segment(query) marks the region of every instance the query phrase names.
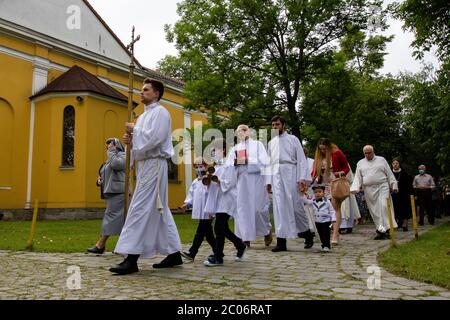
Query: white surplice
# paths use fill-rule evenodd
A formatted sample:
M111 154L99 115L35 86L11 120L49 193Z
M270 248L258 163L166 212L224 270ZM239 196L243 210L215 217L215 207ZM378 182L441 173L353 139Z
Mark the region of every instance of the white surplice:
M188 204L192 206L192 219L197 220L205 220L213 218L211 215L205 212L205 208L206 202L208 195L208 187L204 185L201 179L196 178L192 183L189 189L184 203Z
M145 106L145 111L138 119L133 134L132 156L137 161L136 170L136 188L130 204L126 220L114 252L122 255L133 254L139 254L143 258L150 258L158 254L168 255L181 250L181 244L177 228L168 205L168 166L167 159L174 155L171 133L171 120L170 113L158 103Z
M208 188L208 195L205 207L205 212L210 215L214 215L217 213L226 213L235 218L237 206L237 175L234 166L224 164L221 160L215 167L215 174L218 178L220 183L211 182Z
M387 199L390 199L390 204L394 229L398 227L394 218L394 209L391 196L390 195L390 189L398 189L396 180L385 158L378 156L374 156L374 158L370 161L365 158L358 162L357 167L351 188L351 192L358 192L362 187L368 208L376 227L379 232L385 232L390 228L387 204Z
M235 220L235 234L244 241L254 241L256 237L268 235L272 228L269 215L269 197L265 185L265 170L269 164L269 159L265 147L260 141L256 141L249 138L245 141L238 144L231 149L227 159L227 165L233 165L236 158L236 152L246 150L248 157L248 164L244 164L235 166L237 177L237 206Z
M271 174L266 182L272 186L273 209L276 235L280 238L298 238L298 233L307 231L310 227L307 214L305 210L304 205L300 198L300 194L298 188L298 183L303 180L309 184L311 181L310 169L301 144L297 137L284 132L282 135L273 138L268 145L268 150L271 166Z

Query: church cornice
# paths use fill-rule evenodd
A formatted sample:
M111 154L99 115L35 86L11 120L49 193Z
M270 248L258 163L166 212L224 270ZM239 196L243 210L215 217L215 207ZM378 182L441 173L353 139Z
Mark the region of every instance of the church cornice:
M43 34L0 18L0 34L9 37L15 38L22 41L36 45L44 46L50 50L79 59L93 65L101 65L105 67L112 68L125 73L128 74L129 70L129 66L128 65L93 52ZM179 81L172 80L168 77L160 73L144 67L135 69L135 75L143 80L144 78L149 77L158 79L163 81L169 90L182 94L184 87Z

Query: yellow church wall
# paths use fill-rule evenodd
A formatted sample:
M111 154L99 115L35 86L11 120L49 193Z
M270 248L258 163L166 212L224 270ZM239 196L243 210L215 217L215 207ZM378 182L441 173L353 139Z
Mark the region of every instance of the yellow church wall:
M87 109L87 124L86 157L85 194L86 207L104 207L104 201L100 199L100 189L95 185L95 181L98 175L98 170L101 164L107 160L106 150L106 146L105 142L107 138L115 137L121 140L124 132L124 124L127 118L127 107L113 102L106 101L92 97L87 97L85 102Z
M40 123L36 126L40 128L47 126L51 127L49 141L50 146L48 154L48 189L47 200L43 207L52 208L77 208L85 206L84 187L84 179L86 168L85 144L86 140L86 117L87 111L85 105L79 105L75 96L70 97L64 97L52 98L49 102L51 111L48 119L51 123ZM65 107L72 105L75 110L75 133L74 156L74 168L61 168L62 158L63 115ZM37 104L37 113L41 112ZM37 129L36 136L39 134ZM34 181L39 185L41 183Z
M48 199L50 169L51 165L50 150L52 148L51 137L58 133L54 132L54 128L51 124L52 114L52 100L44 100L36 103L35 122L35 131L33 145L35 146L33 152L32 180L31 189L31 199L32 203L37 198L40 207L47 207Z
M0 46L4 46L8 48L16 50L30 55L34 55L35 53L35 45L31 43L4 35L5 34L0 34Z
M126 119L126 107L111 103L92 97L86 97L83 105L76 102L75 95L70 97L58 97L36 102L36 107L31 194L31 200L39 199L42 207L55 208L104 207L104 203L99 197L99 191L95 184L98 168L105 158L104 138L111 136L123 137L123 124ZM0 113L0 125L4 131L14 131L8 135L1 135L10 139L12 161L5 157L0 157L0 167L10 166L9 175L0 176L0 209L19 209L24 207L26 200L27 186L30 110L31 103L29 98L32 94L33 64L25 60L0 53L0 64L2 68L0 75ZM0 45L31 55L47 59L51 62L69 68L76 64L93 74L128 87L128 74L124 72L76 57L70 53L66 53L25 41L0 35ZM60 169L62 157L62 129L64 108L71 104L75 109L76 116L75 141L75 167L71 169ZM178 168L178 181L169 181L169 206L176 209L185 199L185 167L182 163ZM172 115L172 129L184 128L184 110L163 103ZM187 100L176 91L166 88L164 99L181 105ZM103 126L104 118L114 118L113 114L105 115L108 110L117 113L117 126ZM54 80L64 72L50 68L48 72L48 84ZM135 76L134 87L139 91L142 86L142 77ZM12 190L2 190L2 178L11 185ZM192 127L195 120L205 121L203 116L192 114ZM9 127L3 123L7 117L12 118L13 122ZM134 110L138 115L143 112L142 104ZM133 100L139 103L139 95L134 93ZM119 90L112 86L127 97L127 90Z
M10 209L23 208L26 201L29 130L30 114L30 102L28 98L31 94L33 67L31 63L11 56L0 53L0 64L1 68L0 77L0 94L1 106L0 131L2 134L0 145L8 145L7 149L2 147L2 157L0 157L0 207ZM13 119L13 123L6 123L7 119ZM5 39L1 37L2 41Z

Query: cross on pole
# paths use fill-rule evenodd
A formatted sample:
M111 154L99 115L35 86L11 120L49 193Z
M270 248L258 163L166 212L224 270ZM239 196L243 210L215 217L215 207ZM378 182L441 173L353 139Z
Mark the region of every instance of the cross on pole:
M130 57L131 61L129 67L130 70L129 75L129 80L128 113L127 122L131 122L132 118L133 107L134 75L135 64L134 63L134 46L136 42L140 40L140 34L135 39L135 28L133 25L132 31L132 35L131 42L126 48L129 53L130 53ZM126 149L126 164L125 191L124 212L124 216L126 220L126 217L128 212L129 200L130 171L131 145L128 145Z

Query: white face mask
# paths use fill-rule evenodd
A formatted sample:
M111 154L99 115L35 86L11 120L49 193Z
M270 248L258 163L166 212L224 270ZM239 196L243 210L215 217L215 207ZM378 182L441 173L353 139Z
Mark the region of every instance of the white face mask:
M200 177L204 175L206 171L203 167L199 167L195 168L195 169L197 177Z

